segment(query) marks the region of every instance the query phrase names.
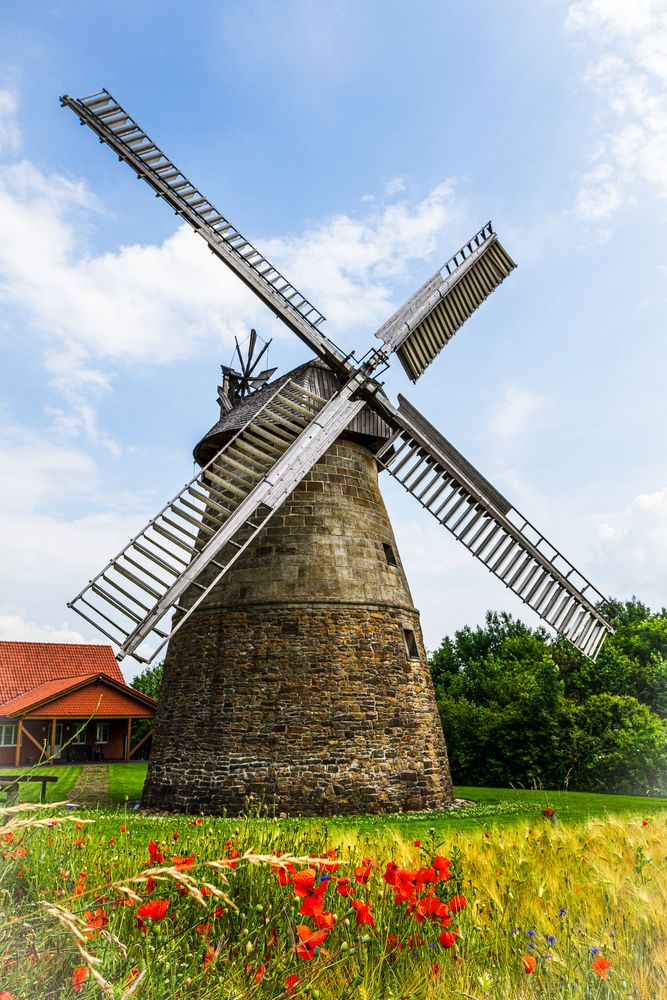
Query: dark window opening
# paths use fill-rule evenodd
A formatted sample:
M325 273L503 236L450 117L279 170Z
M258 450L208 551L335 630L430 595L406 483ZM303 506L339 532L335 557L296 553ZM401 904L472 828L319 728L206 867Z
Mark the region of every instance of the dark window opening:
M410 659L420 659L419 651L418 649L414 631L407 629L403 629L404 640L407 652Z
M396 557L393 549L391 545L387 543L383 543L383 548L386 559L387 565L397 567L397 562Z

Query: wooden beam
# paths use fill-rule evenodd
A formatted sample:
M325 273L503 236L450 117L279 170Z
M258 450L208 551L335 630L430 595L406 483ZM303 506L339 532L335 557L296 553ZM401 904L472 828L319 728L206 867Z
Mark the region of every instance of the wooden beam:
M36 738L32 734L27 727L23 731L24 735L31 741L40 752L40 762L42 757L46 755L46 741L40 744Z
M125 761L129 760L130 756L130 746L132 726L132 718L128 716L127 725L126 747L125 754Z
M153 732L152 727L130 752L129 751L128 759L139 749L148 738L152 736Z
M18 720L17 730L16 745L14 766L18 767L20 763L20 755L22 738L23 728L23 721L20 717Z
M56 732L56 719L54 716L52 720L51 731L50 756L54 761L55 759Z

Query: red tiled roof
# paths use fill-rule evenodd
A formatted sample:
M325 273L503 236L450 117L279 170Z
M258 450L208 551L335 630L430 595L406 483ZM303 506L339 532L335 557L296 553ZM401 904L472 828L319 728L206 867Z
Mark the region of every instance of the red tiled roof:
M121 671L110 646L96 645L0 641L0 708L4 703L45 683L61 679L104 674L125 685Z
M155 711L156 701L124 685L122 690L114 678L84 675L80 677L66 678L47 682L0 706L0 715L15 717L26 714L30 717L70 717L77 718L95 716L125 716L153 718Z

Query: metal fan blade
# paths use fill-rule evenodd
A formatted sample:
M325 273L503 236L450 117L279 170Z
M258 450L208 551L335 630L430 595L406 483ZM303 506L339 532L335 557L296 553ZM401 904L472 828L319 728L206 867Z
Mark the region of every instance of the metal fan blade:
M270 369L264 370L256 376L251 378L250 383L253 389L259 388L265 384L273 375L277 371L277 367L275 367Z
M144 662L150 662L241 555L305 475L365 404L358 396L360 377L355 376L328 402L291 380L278 386L243 428L159 514L67 605L120 647L119 659L131 653ZM178 613L170 628L167 616L173 608Z
M412 296L375 334L397 355L409 378L415 382L468 318L509 274L516 266L498 240L490 221Z
M189 224L207 243L212 252L233 270L269 307L291 329L321 358L338 370L352 374L354 370L346 355L317 329L324 320L324 315L283 276L263 255L188 179L118 103L106 89L78 100L65 95L60 99L63 106L68 107L143 180Z
M552 627L594 661L605 637L614 630L598 609L605 597L525 518L406 400L399 396L399 408L392 417L396 432L378 453L378 460L400 483L484 565Z

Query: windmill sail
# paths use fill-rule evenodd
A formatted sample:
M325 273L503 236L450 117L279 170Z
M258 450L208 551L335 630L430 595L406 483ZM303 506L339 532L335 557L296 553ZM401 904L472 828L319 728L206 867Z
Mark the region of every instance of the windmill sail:
M103 91L81 99L74 99L68 96L61 97L61 104L76 113L82 123L87 125L163 199L206 241L212 251L226 264L321 358L338 370L353 371L344 353L318 330L326 317L283 276L264 256L188 179L107 91Z
M604 598L492 485L414 408L399 395L399 409L395 413L396 432L378 454L379 463L478 559L528 606L587 656L594 660L605 638L613 629L598 609Z
M151 660L225 574L300 481L364 405L363 400L353 398L358 390L358 379L353 379L328 402L292 381L280 385L242 429L162 511L68 605L120 647L119 659L131 653L144 662ZM170 631L163 623L173 607L182 613ZM147 657L135 651L146 642Z
M437 272L376 332L375 336L383 340L388 349L395 351L409 378L415 382L468 318L511 272L517 266L500 244L490 221Z

